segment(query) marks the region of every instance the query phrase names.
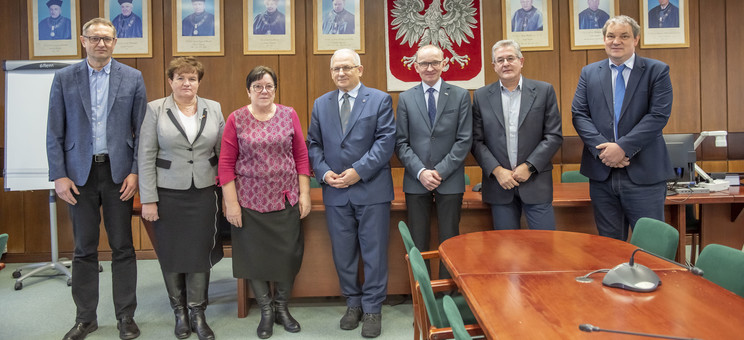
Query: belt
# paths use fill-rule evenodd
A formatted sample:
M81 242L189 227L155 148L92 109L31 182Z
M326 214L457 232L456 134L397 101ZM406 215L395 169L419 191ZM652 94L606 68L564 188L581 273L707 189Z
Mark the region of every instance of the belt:
M97 155L93 155L93 162L96 163L103 163L109 161L109 155L107 154L95 154Z

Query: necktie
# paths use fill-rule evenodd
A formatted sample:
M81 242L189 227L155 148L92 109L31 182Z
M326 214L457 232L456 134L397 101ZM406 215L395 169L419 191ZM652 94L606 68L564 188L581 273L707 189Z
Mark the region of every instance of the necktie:
M616 140L618 137L618 124L622 108L624 98L625 90L625 83L623 75L623 71L626 67L624 63L619 66L613 66L617 71L617 75L615 83L614 100L614 112L615 130Z
M435 89L430 87L427 91L429 95L428 98L428 113L431 125L433 127L435 121L436 113L436 106L434 98L434 93Z
M350 97L348 93L344 93L343 96L343 100L340 111L340 116L342 131L344 133L346 133L347 126L350 116L350 112L351 110L349 98Z

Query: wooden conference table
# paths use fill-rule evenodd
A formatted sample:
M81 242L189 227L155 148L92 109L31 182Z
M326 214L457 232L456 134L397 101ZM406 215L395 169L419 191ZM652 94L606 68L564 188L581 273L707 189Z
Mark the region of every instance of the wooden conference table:
M628 339L627 335L604 333L600 335L579 331L579 324L590 324L605 329L648 333L705 339L728 339L741 338L744 328L741 318L744 313L744 299L675 265L643 253L636 253L636 262L648 266L660 276L662 284L655 292L640 293L602 286L603 273L592 274L593 282L581 283L574 279L594 270L613 267L628 260L635 247L628 243L608 238L580 233L555 231L515 230L477 232L458 236L443 242L439 248L440 255L475 315L488 339L522 339L527 338L570 339Z

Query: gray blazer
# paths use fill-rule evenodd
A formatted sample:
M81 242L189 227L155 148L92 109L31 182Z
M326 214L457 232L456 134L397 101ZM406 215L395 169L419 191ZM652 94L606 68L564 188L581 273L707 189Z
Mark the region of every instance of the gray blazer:
M215 184L218 160L224 126L224 119L219 102L197 97L197 110L199 131L193 143L189 143L184 130L177 117L178 110L172 95L148 103L147 110L140 132L140 141L138 153L139 163L139 183L140 199L142 203L158 202L157 188L185 190L190 188L193 182L196 188L204 188Z
M92 163L93 150L92 139L92 130L90 122L92 112L87 61L82 62L63 68L55 73L50 95L49 104L47 134L47 153L50 181L68 176L78 187L84 185L88 179ZM138 174L137 157L138 137L147 102L145 87L141 72L112 59L109 83L106 141L110 160L112 180L116 183L121 183L130 174Z
M403 191L407 193L420 194L429 192L417 178L418 171L424 168L437 171L443 179L437 191L442 194L464 193L464 161L471 147L472 141L472 118L470 97L467 90L442 81L437 104L437 112L433 128L429 118L422 83L400 94L397 108L396 127L396 154L405 168Z
M528 180L512 190L504 190L492 173L498 166L511 169L508 155L506 133L502 106L500 82L496 82L476 90L474 94L473 115L473 154L483 171L483 201L490 204L507 204L513 200L515 190L518 190L522 201L528 204L539 204L552 202L553 197L552 176L552 158L562 144L561 119L555 92L551 84L523 77L518 129L517 165L528 162L538 170Z

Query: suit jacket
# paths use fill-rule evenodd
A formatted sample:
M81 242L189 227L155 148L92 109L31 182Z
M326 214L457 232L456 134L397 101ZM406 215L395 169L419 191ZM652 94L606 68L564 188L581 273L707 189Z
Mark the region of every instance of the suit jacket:
M662 133L671 113L673 96L668 66L660 61L637 56L628 80L618 125L618 140L614 139L614 113L611 69L607 58L583 67L572 105L573 123L576 130L585 145L581 163L581 173L593 180L602 181L608 178L611 168L603 164L599 158L600 150L595 149L597 145L607 142L616 142L626 153L631 162L626 168L631 181L637 184L654 184L672 177L673 172Z
M198 133L193 143L189 142L182 125L178 118L178 110L172 95L148 103L146 116L141 128L138 154L140 199L142 203L158 202L157 188L184 190L189 189L193 183L196 188L204 188L215 184L218 160L222 136L225 123L220 104L214 101L197 97L197 119Z
M469 91L442 81L437 102L437 112L433 128L429 118L422 83L400 94L398 102L396 122L396 150L398 158L405 167L403 189L405 193L422 194L429 192L418 179L417 174L423 168L437 171L443 179L437 191L442 194L464 193L464 161L472 145L472 114Z
M318 183L324 183L323 176L329 170L340 173L349 168L353 167L361 177L360 181L347 188L341 189L334 188L326 184L322 184L324 205L342 206L350 202L356 205L368 205L392 201L394 197L391 171L389 162L394 151L395 141L395 125L391 97L387 93L361 85L350 115L346 133L342 133L339 111L338 97L339 89L325 94L315 100L308 132L309 156Z
M56 72L52 84L49 103L47 134L47 152L50 181L67 176L77 185L85 185L91 168L93 152L91 120L91 104L87 60L80 63L68 66ZM140 71L118 62L112 58L109 78L108 111L106 138L110 161L112 178L115 183L122 183L126 176L138 173L136 149L137 151L140 127L146 110L147 103L145 85Z
M501 83L496 82L476 90L474 94L473 115L473 154L483 170L483 201L490 204L509 204L513 199L515 190L519 190L520 199L527 204L539 204L552 202L552 158L562 144L561 118L554 89L549 83L523 78L518 128L518 140L517 165L527 162L531 163L537 170L530 178L511 191L503 189L492 172L498 165L511 170L507 147L507 138L501 96Z

